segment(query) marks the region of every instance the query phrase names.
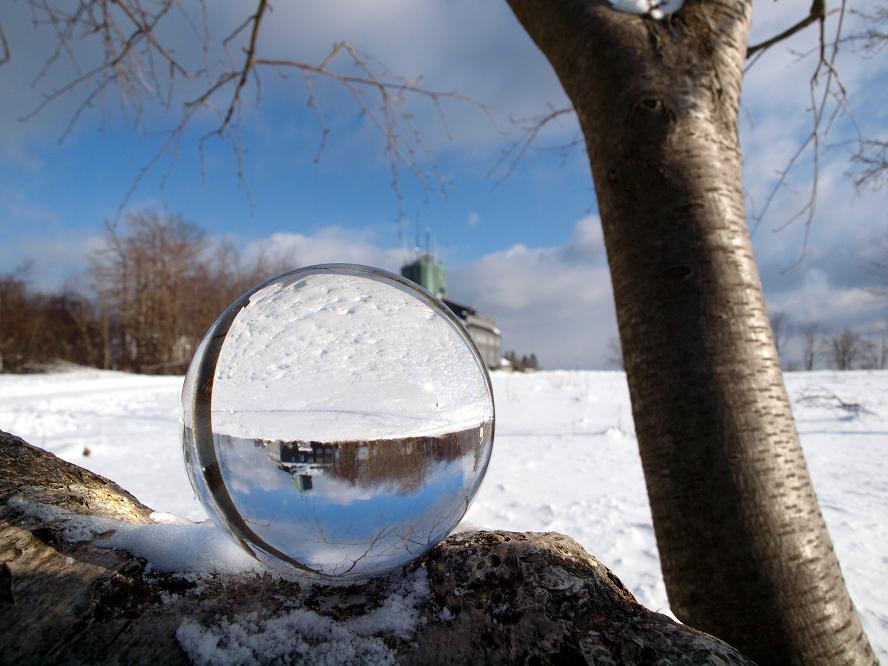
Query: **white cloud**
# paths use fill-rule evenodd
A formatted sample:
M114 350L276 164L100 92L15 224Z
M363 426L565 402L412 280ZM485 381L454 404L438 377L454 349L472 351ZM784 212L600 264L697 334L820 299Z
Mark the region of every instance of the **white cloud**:
M30 271L25 276L30 285L40 291L55 291L66 288L71 288L81 293L90 293L90 285L84 281L84 272L91 254L102 246L102 238L97 235L84 235L74 232L69 232L50 236L37 235L20 236L13 241L0 243L0 273L14 270L19 267L30 264Z
M600 219L597 215L587 215L576 223L571 240L562 250L562 256L568 261L584 261L591 265L598 266L606 266L606 260L602 229Z
M815 213L808 228L803 217L785 226L809 200L815 169L810 148L801 158L774 199L770 211L753 236L767 299L772 310L781 310L797 325L817 323L823 332L849 327L863 331L885 321L884 305L878 306L869 290L875 282L867 267L873 258L873 241L885 232L885 212L888 208L888 191L857 193L846 174L857 127L867 136L882 136L888 115L884 105L873 102L872 92L884 90L888 73L884 59L863 60L844 48L837 63L842 82L847 87L850 116L841 114L830 124L830 135L822 140ZM768 51L745 77L741 129L745 163L745 186L750 198L750 213L762 208L779 175L812 129L810 81L815 69L819 32L814 25ZM751 43L759 43L798 21L806 9L794 3L756 2ZM858 17L849 13L845 18L846 35L862 28ZM827 21L827 33L834 28L837 14Z
M744 152L746 189L750 196L752 213L761 208L778 177L813 129L812 100L820 100L825 82L829 80L826 69L821 67L816 92L812 94L811 81L817 67L819 31L815 24L765 52L751 67L744 79L741 133ZM888 109L873 97L873 91L884 90L888 71L884 59L859 57L846 46L840 50L836 66L842 84L848 92L847 107L841 107L830 97L821 126L821 183L831 178L843 181L858 129L866 136L883 135L888 116ZM807 201L814 175L813 144L809 144L775 199L765 226L777 226L791 218ZM772 36L798 21L804 9L792 3L757 2L753 16L753 44ZM844 35L852 34L865 28L858 15L848 12L844 18ZM831 38L839 17L836 12L827 21L827 39ZM822 208L828 195L821 186L818 195L818 209ZM843 187L838 194L846 199L853 194L851 187ZM818 213L818 221L825 217Z
M566 98L550 66L520 26L505 2L476 3L469 0L454 0L444 3L419 3L402 0L332 0L324 3L305 0L275 4L261 35L259 57L290 59L320 65L335 43L346 40L369 57L368 62L440 93L457 92L490 105L501 127L508 127L510 117L519 118L545 113L547 104L566 105ZM34 109L42 97L31 85L55 49L56 37L50 29L33 30L27 3L13 3L4 20L14 59L0 70L0 88L17 91L0 108L0 150L24 160L28 143L57 140L88 91L84 88L63 96L25 124L18 119ZM405 96L412 122L422 133L424 144L486 154L504 141L483 111L470 104ZM306 85L298 71L284 79L265 71L262 86L262 107L267 108L280 101L300 111L297 126L275 136L303 144L310 160L318 141L316 122L305 122ZM335 131L330 144L355 136L355 121L361 110L345 87L320 78L314 82L326 123ZM204 56L185 19L171 13L158 34L171 52L196 70L202 66ZM207 17L213 45L243 22L249 13L240 2L216 3ZM76 76L64 55L39 84L43 91L55 90ZM90 69L101 52L101 41L77 39L70 44L83 69ZM179 81L181 96L175 100L171 110L177 114L185 97L193 97L205 81L199 77L192 82ZM159 108L146 108L147 126L167 126L173 117ZM244 96L246 118L261 130L266 119L252 111L255 90ZM110 89L103 108L112 122L118 119L117 90ZM82 128L102 122L102 113L88 109L80 124ZM565 136L576 128L575 122L548 128L549 135ZM207 60L212 63L225 62L225 53L214 45ZM335 62L335 67L356 73L347 54ZM374 151L380 139L374 135Z
M545 109L545 103L564 104L565 97L552 70L503 3L479 3L468 0L422 4L407 0L337 0L277 4L263 39L264 53L320 61L336 40L346 39L405 76L420 77L428 88L461 91L494 104L501 116L530 116ZM599 366L606 340L615 333L606 263L597 218L580 220L568 245L552 248L515 246L451 271L452 295L496 317L505 332L507 346L538 353L545 365ZM865 266L872 237L884 230L888 191L858 196L844 177L848 155L838 146L823 154L817 211L804 264L784 274L803 248L804 227L798 223L779 235L770 232L804 203L810 176L810 161L794 174L755 238L768 300L801 321L815 318L836 323L870 322ZM743 138L748 191L759 204L810 125L805 109L813 60L795 55L815 47L818 33L814 26L768 52L747 76L744 89ZM77 100L71 98L25 126L17 120L37 99L29 84L48 52L48 35L36 38L29 32L27 4L13 3L4 21L15 61L0 69L0 88L18 91L0 106L0 150L27 164L27 142L57 138ZM65 221L24 201L7 210L4 224L42 230L19 236L0 229L0 265L11 268L22 258L33 257L43 286L57 284L83 264L96 235L64 229ZM404 257L402 251L383 248L373 233L329 228L309 233L280 233L246 245L247 256L285 257L295 265L339 261L368 263L396 271ZM839 67L854 110L865 108L856 117L866 133L883 132L888 116L878 97L885 86L886 60L843 57ZM447 106L454 141L449 148L469 154L485 153L488 159L502 140L475 110ZM752 42L760 41L796 22L805 9L792 2L756 1ZM306 126L304 115L296 114L282 130L266 117L251 116L257 128L276 146L290 141L315 147L316 125ZM324 109L332 123L351 117L351 126L337 134L351 159L366 136L355 129L353 105L340 105L346 95L329 87ZM243 20L243 6L228 2L212 11L211 28L219 36ZM447 140L433 105L419 106L415 120L437 146ZM304 88L298 78L281 81L266 77L268 94L304 102ZM549 130L558 136L573 136L575 123ZM833 142L848 138L848 124L837 125ZM465 220L470 228L481 221L474 211ZM185 48L186 30L172 36Z
M493 318L503 332L504 349L536 354L546 368L607 368L607 342L617 334L610 279L598 217L589 215L576 222L570 241L559 247L532 247L520 244L488 254L464 266L449 266L449 292L451 299L473 307ZM822 332L838 330L847 326L863 331L877 328L878 321L884 321L883 307L855 276L848 276L829 262L828 252L817 254L812 265L784 275L778 262L784 255L777 251L765 258L765 287L771 309L784 311L794 324L818 323ZM245 261L260 259L293 267L332 262L359 263L397 272L408 257L406 250L382 246L377 228L359 230L327 227L308 233L278 233L242 244ZM47 289L62 287L64 280L85 267L89 253L101 244L100 235L37 234L0 246L0 265L14 267L19 257L37 259L35 274L41 277L34 285ZM835 253L852 253L842 261L850 262L859 245L853 234L844 234L849 246L835 245ZM52 211L37 211L39 217L52 220Z
M490 254L475 262L450 272L449 291L454 300L470 305L494 319L503 332L503 349L514 349L518 354L535 353L546 368L602 368L606 366L607 341L617 335L609 274L605 260L598 219L590 215L577 222L572 240L566 246L550 248L531 248L518 244L507 250Z
M504 333L504 349L513 349L520 353L535 353L547 368L606 368L607 341L617 335L609 276L598 217L589 216L577 221L571 240L561 247L529 247L519 244L505 250L491 253L467 265L448 268L449 295L453 300L468 305L493 318ZM374 229L358 230L329 227L308 234L279 233L248 243L243 252L247 262L262 257L270 261L283 261L292 267L331 262L361 263L397 272L408 257L405 250L381 246Z
M816 269L808 271L803 282L799 288L775 298L775 302L779 309L789 314L791 318L802 324L817 324L827 330L839 330L847 326L852 328L877 310L877 299L871 292L857 287L843 288L832 285L824 273Z
M817 214L808 231L809 237L805 247L806 228L800 220L785 230L774 232L764 224L754 238L765 290L769 301L775 308L783 310L795 321L818 322L829 328L867 327L880 318L884 321L886 312L868 299L869 290L877 285L877 279L870 267L877 258L878 248L876 241L885 235L885 211L888 206L888 193L858 195L848 180L842 177L839 164L828 162L819 184ZM790 215L785 208L779 208L780 214Z
M470 0L454 0L444 3L418 3L407 0L333 0L328 2L301 2L285 3L275 7L275 19L264 36L267 52L276 56L301 57L314 63L323 58L336 41L345 40L385 64L398 74L417 80L431 90L457 91L490 104L502 117L523 117L546 112L545 103L564 104L566 99L553 70L520 26L505 2L474 2ZM500 141L481 114L462 105L448 105L448 124L455 139L464 150L480 140L487 146ZM437 110L431 105L420 111L417 119L421 127L438 126ZM242 20L242 10L236 9L231 19L235 25Z
M354 263L374 266L394 272L398 272L406 257L406 252L401 249L383 249L377 244L375 230L371 229L359 230L328 227L309 234L279 232L247 244L243 252L243 258L250 263L262 258L273 264L285 264L296 267L325 263Z

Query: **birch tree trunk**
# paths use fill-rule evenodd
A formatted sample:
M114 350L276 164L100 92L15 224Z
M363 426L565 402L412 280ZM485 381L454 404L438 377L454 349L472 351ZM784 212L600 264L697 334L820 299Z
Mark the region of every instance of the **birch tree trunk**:
M516 16L552 64L578 114L585 137L600 209L637 434L670 607L681 620L720 637L761 663L872 663L876 661L847 590L811 485L779 367L746 220L738 130L739 99L752 5L746 0L687 0L683 8L663 21L615 12L607 2L592 0L509 0Z

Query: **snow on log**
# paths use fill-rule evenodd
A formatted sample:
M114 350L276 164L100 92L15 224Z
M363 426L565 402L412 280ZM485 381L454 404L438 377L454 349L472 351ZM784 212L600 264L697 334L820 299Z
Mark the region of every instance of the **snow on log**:
M358 584L331 586L300 578L286 579L258 568L179 566L177 571L162 571L157 561L175 562L200 550L191 543L165 542L161 528L177 528L182 541L192 541L189 530L210 530L169 524L116 484L0 431L0 652L5 663L239 663L494 663L575 661L601 663L749 664L748 660L726 644L640 606L615 575L569 538L555 533L470 532L457 533L401 572ZM155 550L180 551L146 559L120 547L128 542L139 552L140 534L154 541Z

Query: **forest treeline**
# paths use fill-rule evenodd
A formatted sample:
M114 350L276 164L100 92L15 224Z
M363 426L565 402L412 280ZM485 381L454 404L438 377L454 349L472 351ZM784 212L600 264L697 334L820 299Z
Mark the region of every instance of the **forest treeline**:
M92 254L83 283L44 294L29 287L27 266L0 277L0 372L34 372L58 360L94 367L152 374L182 374L187 368L194 350L214 319L243 292L260 281L295 266L261 257L248 263L231 244L209 239L202 229L179 216L148 211L130 214L121 224L107 226L101 248ZM821 331L816 325L796 326L782 313L774 313L771 323L779 353L784 357L791 340L800 359L783 363L790 370L808 370L825 367L843 370L862 368L888 368L888 329L867 336L847 328L840 331ZM535 355L519 358L512 351L506 354L515 369L539 367ZM622 367L622 354L617 340L609 342L608 356L611 367Z
M178 216L149 212L131 213L121 225L108 225L101 248L92 255L83 285L69 286L55 293L42 293L29 288L27 266L0 277L0 369L4 372L32 372L58 360L101 368L153 374L181 374L186 370L194 349L215 318L240 294L261 280L285 268L262 259L247 265L233 245L210 240L198 226Z

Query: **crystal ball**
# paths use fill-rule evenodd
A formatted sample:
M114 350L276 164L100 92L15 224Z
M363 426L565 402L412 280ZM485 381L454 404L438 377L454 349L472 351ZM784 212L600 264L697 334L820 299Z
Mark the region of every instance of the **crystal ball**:
M257 559L274 567L298 570L323 577L360 578L386 573L425 553L452 531L468 508L484 476L492 450L495 416L490 378L478 350L460 320L443 303L418 286L394 274L365 266L334 264L297 269L258 284L233 303L210 328L197 349L186 376L182 396L182 439L186 470L196 494L214 522Z

